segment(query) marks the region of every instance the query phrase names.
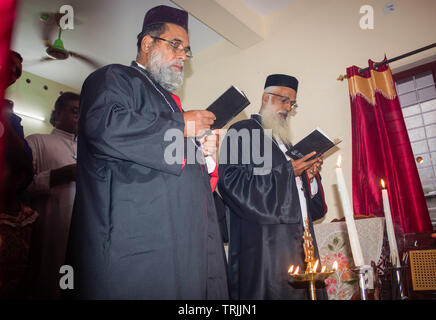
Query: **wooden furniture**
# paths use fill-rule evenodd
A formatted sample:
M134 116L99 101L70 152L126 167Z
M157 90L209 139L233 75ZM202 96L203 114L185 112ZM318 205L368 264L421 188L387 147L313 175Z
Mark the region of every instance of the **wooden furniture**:
M406 268L405 277L405 287L408 298L413 300L418 299L436 299L436 233L428 232L424 233L417 233L405 234L401 236L399 241L402 246L404 264Z

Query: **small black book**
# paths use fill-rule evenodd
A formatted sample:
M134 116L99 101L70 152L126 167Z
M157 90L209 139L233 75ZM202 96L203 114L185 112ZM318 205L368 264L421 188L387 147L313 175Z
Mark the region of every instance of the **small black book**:
M227 90L210 105L206 110L207 110L215 114L216 119L214 123L211 127L211 129L220 129L223 127L235 117L250 104L250 102L242 91L232 85L228 90Z
M332 148L336 145L342 141L336 138L334 142L325 134L318 128L317 128L299 142L289 149L286 154L295 160L299 159L314 151L318 152L312 157L308 160L316 159L315 158L320 156L327 151Z

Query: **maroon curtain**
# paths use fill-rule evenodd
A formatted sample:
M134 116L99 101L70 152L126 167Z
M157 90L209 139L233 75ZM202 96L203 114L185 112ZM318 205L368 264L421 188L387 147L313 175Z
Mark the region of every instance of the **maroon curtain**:
M14 22L16 7L16 0L0 0L0 172L3 173L3 153L4 137L3 114L4 105L2 102L7 84L9 75L9 70L7 66L8 63L10 43L11 43L11 38ZM2 185L1 180L2 178L0 174L0 193Z
M432 231L432 226L427 206L403 116L390 69L387 64L375 69L373 61L369 60L369 70L361 75L357 66L347 68L347 77L349 82L352 122L352 149L353 167L352 171L353 191L353 207L355 215L369 215L384 216L380 180L384 179L387 186L393 221L397 230L406 233Z

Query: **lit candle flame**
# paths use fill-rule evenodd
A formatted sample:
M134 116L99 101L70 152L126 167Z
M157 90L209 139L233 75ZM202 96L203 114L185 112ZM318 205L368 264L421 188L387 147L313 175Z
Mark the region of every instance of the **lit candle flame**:
M383 179L381 179L381 185L384 190L385 188L385 183Z
M316 269L317 269L319 263L319 259L317 259L312 270L313 273L316 273Z
M321 273L324 273L326 270L326 266L323 266L321 270Z
M292 274L294 267L292 264L288 271L289 274Z
M342 157L340 154L338 157L337 164L337 168L340 168L341 167Z
M337 271L338 267L338 262L336 261L334 261L332 268L333 271Z
M296 275L299 274L299 267L298 265L294 273L292 274Z

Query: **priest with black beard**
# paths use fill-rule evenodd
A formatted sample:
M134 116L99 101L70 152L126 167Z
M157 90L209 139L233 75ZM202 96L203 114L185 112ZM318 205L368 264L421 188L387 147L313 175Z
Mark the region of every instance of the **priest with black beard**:
M299 265L301 270L305 270L303 243L302 237L306 222L314 236L313 221L322 218L327 211L319 172L322 164L322 157L309 160L315 153L308 154L303 158L295 161L287 156L286 152L291 145L289 135L288 115L296 105L298 82L293 76L275 74L267 77L262 98L262 104L259 114L252 115L250 119L237 122L230 127L220 149L219 174L219 190L230 212L229 271L230 295L231 299L250 300L308 299L307 287L290 281L287 271L291 265ZM324 287L317 291L317 298L322 299L327 297ZM314 254L318 256L317 249ZM244 144L248 143L249 149Z
M215 117L211 112L198 110L183 112L179 99L174 93L183 84L183 70L186 59L192 56L189 45L188 12L167 6L159 6L149 10L144 19L143 28L138 37L138 56L130 66L112 64L95 71L86 80L82 88L79 114L77 176L77 189L71 225L67 261L74 269L74 290L69 290L69 297L83 299L228 299L225 255L216 212L209 173L213 173L216 163L204 160L217 149L217 132L204 137L203 133L213 124ZM196 152L195 161L187 161L188 150Z

